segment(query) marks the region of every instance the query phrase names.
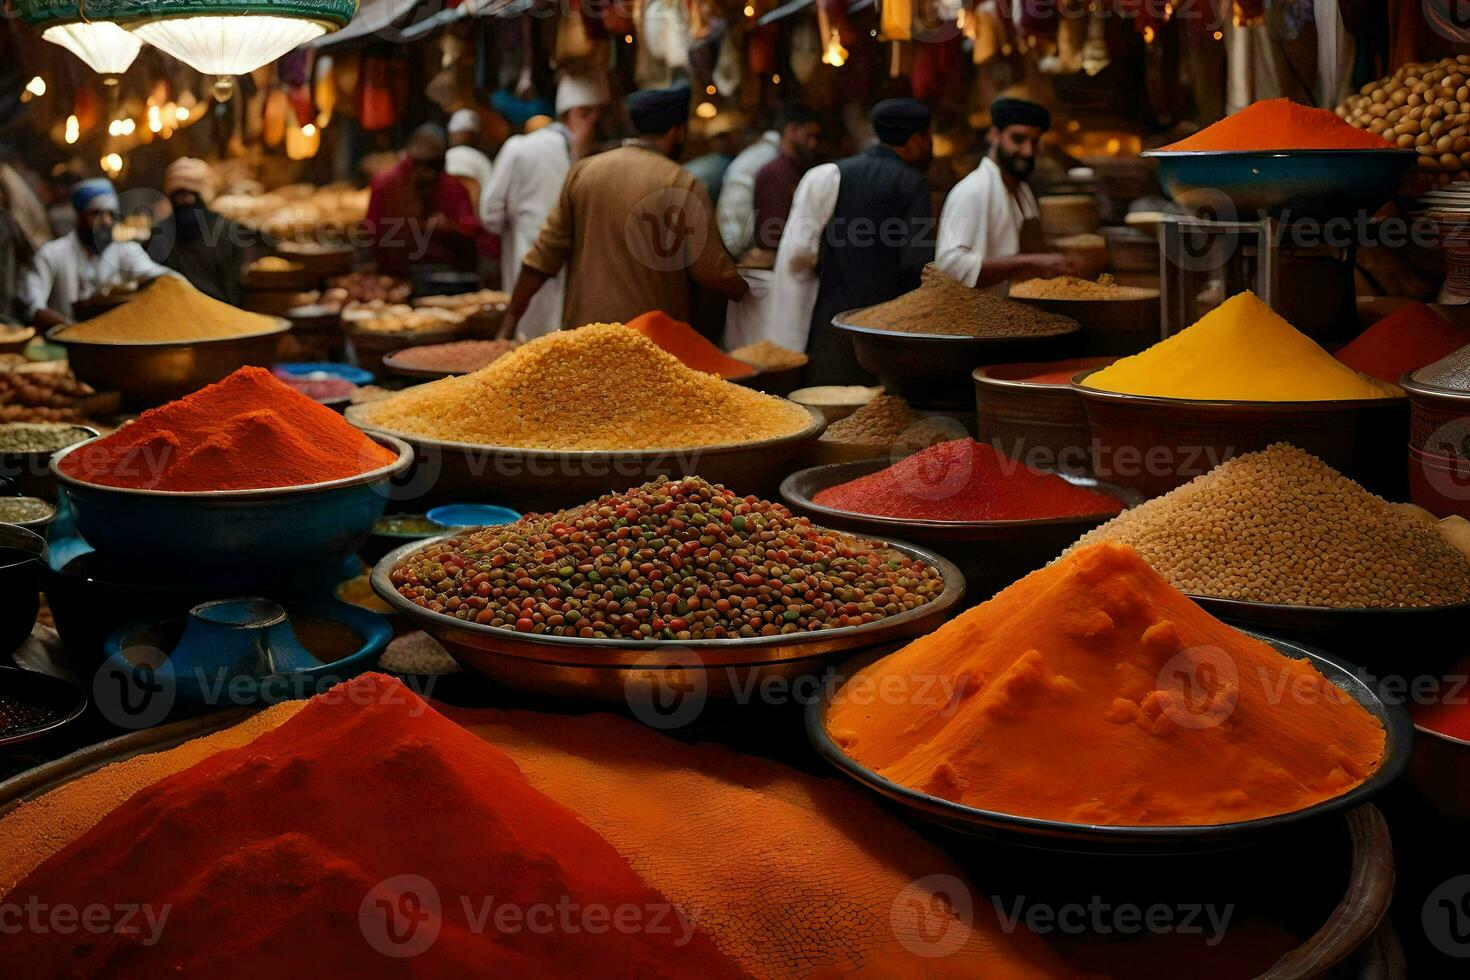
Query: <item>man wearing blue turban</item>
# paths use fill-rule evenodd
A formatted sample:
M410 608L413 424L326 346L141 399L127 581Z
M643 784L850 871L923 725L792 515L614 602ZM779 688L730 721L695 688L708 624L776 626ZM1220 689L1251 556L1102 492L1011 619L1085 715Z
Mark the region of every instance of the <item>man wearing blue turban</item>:
M76 303L126 283L150 281L170 271L152 260L137 242L113 242L112 233L120 217L120 204L114 185L104 177L80 181L73 190L72 203L78 219L76 230L39 248L22 278L18 290L18 300L26 317L41 329L72 321Z

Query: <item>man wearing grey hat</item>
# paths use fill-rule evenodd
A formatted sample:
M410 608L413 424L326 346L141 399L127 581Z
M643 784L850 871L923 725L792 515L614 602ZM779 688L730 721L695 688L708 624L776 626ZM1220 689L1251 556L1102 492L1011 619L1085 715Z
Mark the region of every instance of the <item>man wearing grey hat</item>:
M605 79L568 75L559 82L556 94L556 121L533 132L511 137L502 147L496 161L494 174L485 192L482 219L488 231L501 235L501 289L514 290L523 262L557 200L570 167L591 149L599 120L608 101ZM539 290L516 325L516 336L527 341L561 327L566 281L565 268Z
M993 101L988 134L989 152L977 168L950 191L941 212L936 264L955 280L978 288L1008 287L1009 282L1038 277L1047 278L1071 273L1073 265L1066 255L1049 251L1041 234L1039 205L1027 182L1035 166L1041 138L1051 123L1047 108L1025 99L1005 97Z
M699 180L675 162L683 152L691 93L687 83L673 88L633 93L625 104L638 136L621 147L577 162L569 171L558 198L538 238L525 257L510 304L505 331L513 330L541 288L566 267L568 274L562 326L570 329L592 322L622 322L652 310L661 310L676 319L690 321L692 283L738 301L749 291L720 239L709 195Z
M487 188L493 176L493 163L481 148L483 137L483 119L475 108L461 108L451 115L447 129L449 145L445 155L445 171L463 184L483 218Z

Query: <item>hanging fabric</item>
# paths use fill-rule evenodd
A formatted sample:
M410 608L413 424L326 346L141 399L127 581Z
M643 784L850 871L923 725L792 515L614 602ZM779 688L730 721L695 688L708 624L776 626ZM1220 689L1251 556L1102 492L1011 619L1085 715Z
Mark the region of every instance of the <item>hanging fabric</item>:
M910 41L913 37L914 5L913 0L881 0L879 39L887 41Z

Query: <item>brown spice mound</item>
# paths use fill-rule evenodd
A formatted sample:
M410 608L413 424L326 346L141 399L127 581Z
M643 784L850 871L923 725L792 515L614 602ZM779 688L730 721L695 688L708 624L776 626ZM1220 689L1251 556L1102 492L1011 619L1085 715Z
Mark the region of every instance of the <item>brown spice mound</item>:
M1031 279L1012 285L1009 296L1016 299L1084 300L1120 301L1124 300L1157 299L1159 295L1158 290L1148 288L1117 285L1110 275L1104 274L1096 281L1067 276L1045 279Z
M1079 329L1074 321L964 285L931 264L924 269L920 287L893 300L857 311L847 316L847 322L855 326L896 332L986 338L1059 335L1073 332Z
M909 428L920 420L920 416L909 407L902 397L884 394L869 401L851 415L832 423L821 436L822 442L873 445L890 443L899 438Z
M65 327L58 335L64 340L100 343L138 344L197 341L266 333L281 330L281 322L274 318L245 311L209 297L182 279L167 274L160 277L139 292L136 298L94 318Z
M729 352L729 356L768 371L788 370L804 366L810 360L805 353L788 349L769 340L764 339L755 343L743 346Z
M1372 494L1310 454L1283 442L1259 452L1236 457L1184 486L1130 510L1079 539L1072 551L1102 539L1128 543L1175 587L1189 594L1268 603L1346 608L1421 607L1470 602L1470 563L1438 530Z
M469 373L487 366L518 346L518 341L506 339L491 340L467 340L409 348L396 352L392 356L393 363L399 366L419 370L452 373Z

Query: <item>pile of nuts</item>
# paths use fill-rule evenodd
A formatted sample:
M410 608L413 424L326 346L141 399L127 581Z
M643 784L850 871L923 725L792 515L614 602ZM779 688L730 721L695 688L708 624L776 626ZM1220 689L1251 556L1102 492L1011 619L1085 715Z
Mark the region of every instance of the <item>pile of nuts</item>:
M1470 55L1463 54L1434 62L1404 64L1392 76L1363 85L1358 94L1349 97L1336 109L1338 115L1356 127L1379 134L1400 148L1417 150L1419 171L1434 175L1438 184L1460 179L1464 171L1470 170Z

